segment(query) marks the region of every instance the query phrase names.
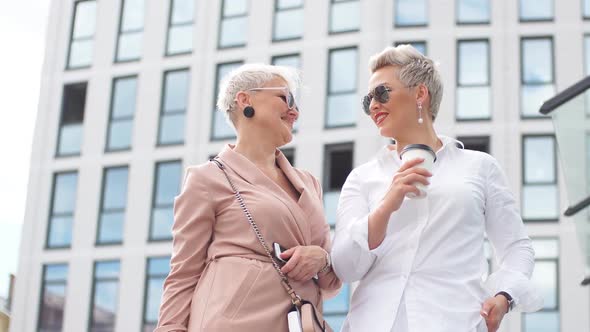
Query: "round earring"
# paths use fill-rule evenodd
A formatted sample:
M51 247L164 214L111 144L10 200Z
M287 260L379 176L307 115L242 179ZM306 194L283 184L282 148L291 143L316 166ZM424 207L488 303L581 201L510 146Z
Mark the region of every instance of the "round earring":
M246 106L243 111L244 116L247 118L252 118L254 116L255 112L254 108L251 106Z
M421 124L423 123L422 112L422 105L419 101L418 106L419 116L418 123Z

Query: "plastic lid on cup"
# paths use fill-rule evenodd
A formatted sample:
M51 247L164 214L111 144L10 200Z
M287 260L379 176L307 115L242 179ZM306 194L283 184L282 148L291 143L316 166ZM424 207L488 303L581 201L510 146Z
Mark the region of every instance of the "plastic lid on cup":
M436 159L436 154L430 146L423 144L409 144L404 147L400 154L400 159L401 159L404 153L410 150L417 149L425 150L426 151L430 153L433 157L433 162L435 162L437 158Z

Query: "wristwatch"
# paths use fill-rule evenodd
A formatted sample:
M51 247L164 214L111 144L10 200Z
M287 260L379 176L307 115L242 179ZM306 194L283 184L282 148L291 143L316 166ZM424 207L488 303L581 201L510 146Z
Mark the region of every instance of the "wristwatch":
M326 258L326 264L317 274L326 272L330 270L332 266L330 255L327 251L325 252Z
M499 291L495 296L501 295L505 297L507 299L508 303L508 308L507 312L509 312L513 309L514 305L514 301L511 295L504 291Z

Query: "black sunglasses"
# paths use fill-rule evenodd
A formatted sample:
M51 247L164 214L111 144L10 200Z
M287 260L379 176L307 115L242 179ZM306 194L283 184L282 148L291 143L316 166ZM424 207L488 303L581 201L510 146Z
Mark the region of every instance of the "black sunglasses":
M388 102L390 98L388 93L393 90L383 85L379 85L371 92L370 92L362 98L362 104L363 110L365 114L370 115L370 104L373 99L380 103L384 103Z

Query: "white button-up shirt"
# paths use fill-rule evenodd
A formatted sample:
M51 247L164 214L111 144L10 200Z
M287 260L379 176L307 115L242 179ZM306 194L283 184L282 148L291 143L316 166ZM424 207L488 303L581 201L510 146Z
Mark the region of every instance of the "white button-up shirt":
M401 164L397 151L384 147L374 159L354 169L343 186L338 207L338 215L332 258L335 273L345 282L360 281L352 296L350 309L342 331L401 332L411 331L446 332L459 332L486 331L485 321L479 316L483 301L501 291L506 291L514 298L517 311L537 311L542 305L542 298L530 282L534 264L534 251L527 235L513 196L508 189L506 178L496 160L488 154L458 148L454 139L442 136L443 147L438 151L426 197L422 199L405 198L400 208L390 216L385 238L378 248L370 250L368 246L368 216L379 204ZM485 280L487 263L484 251L485 233L494 248L501 268Z

